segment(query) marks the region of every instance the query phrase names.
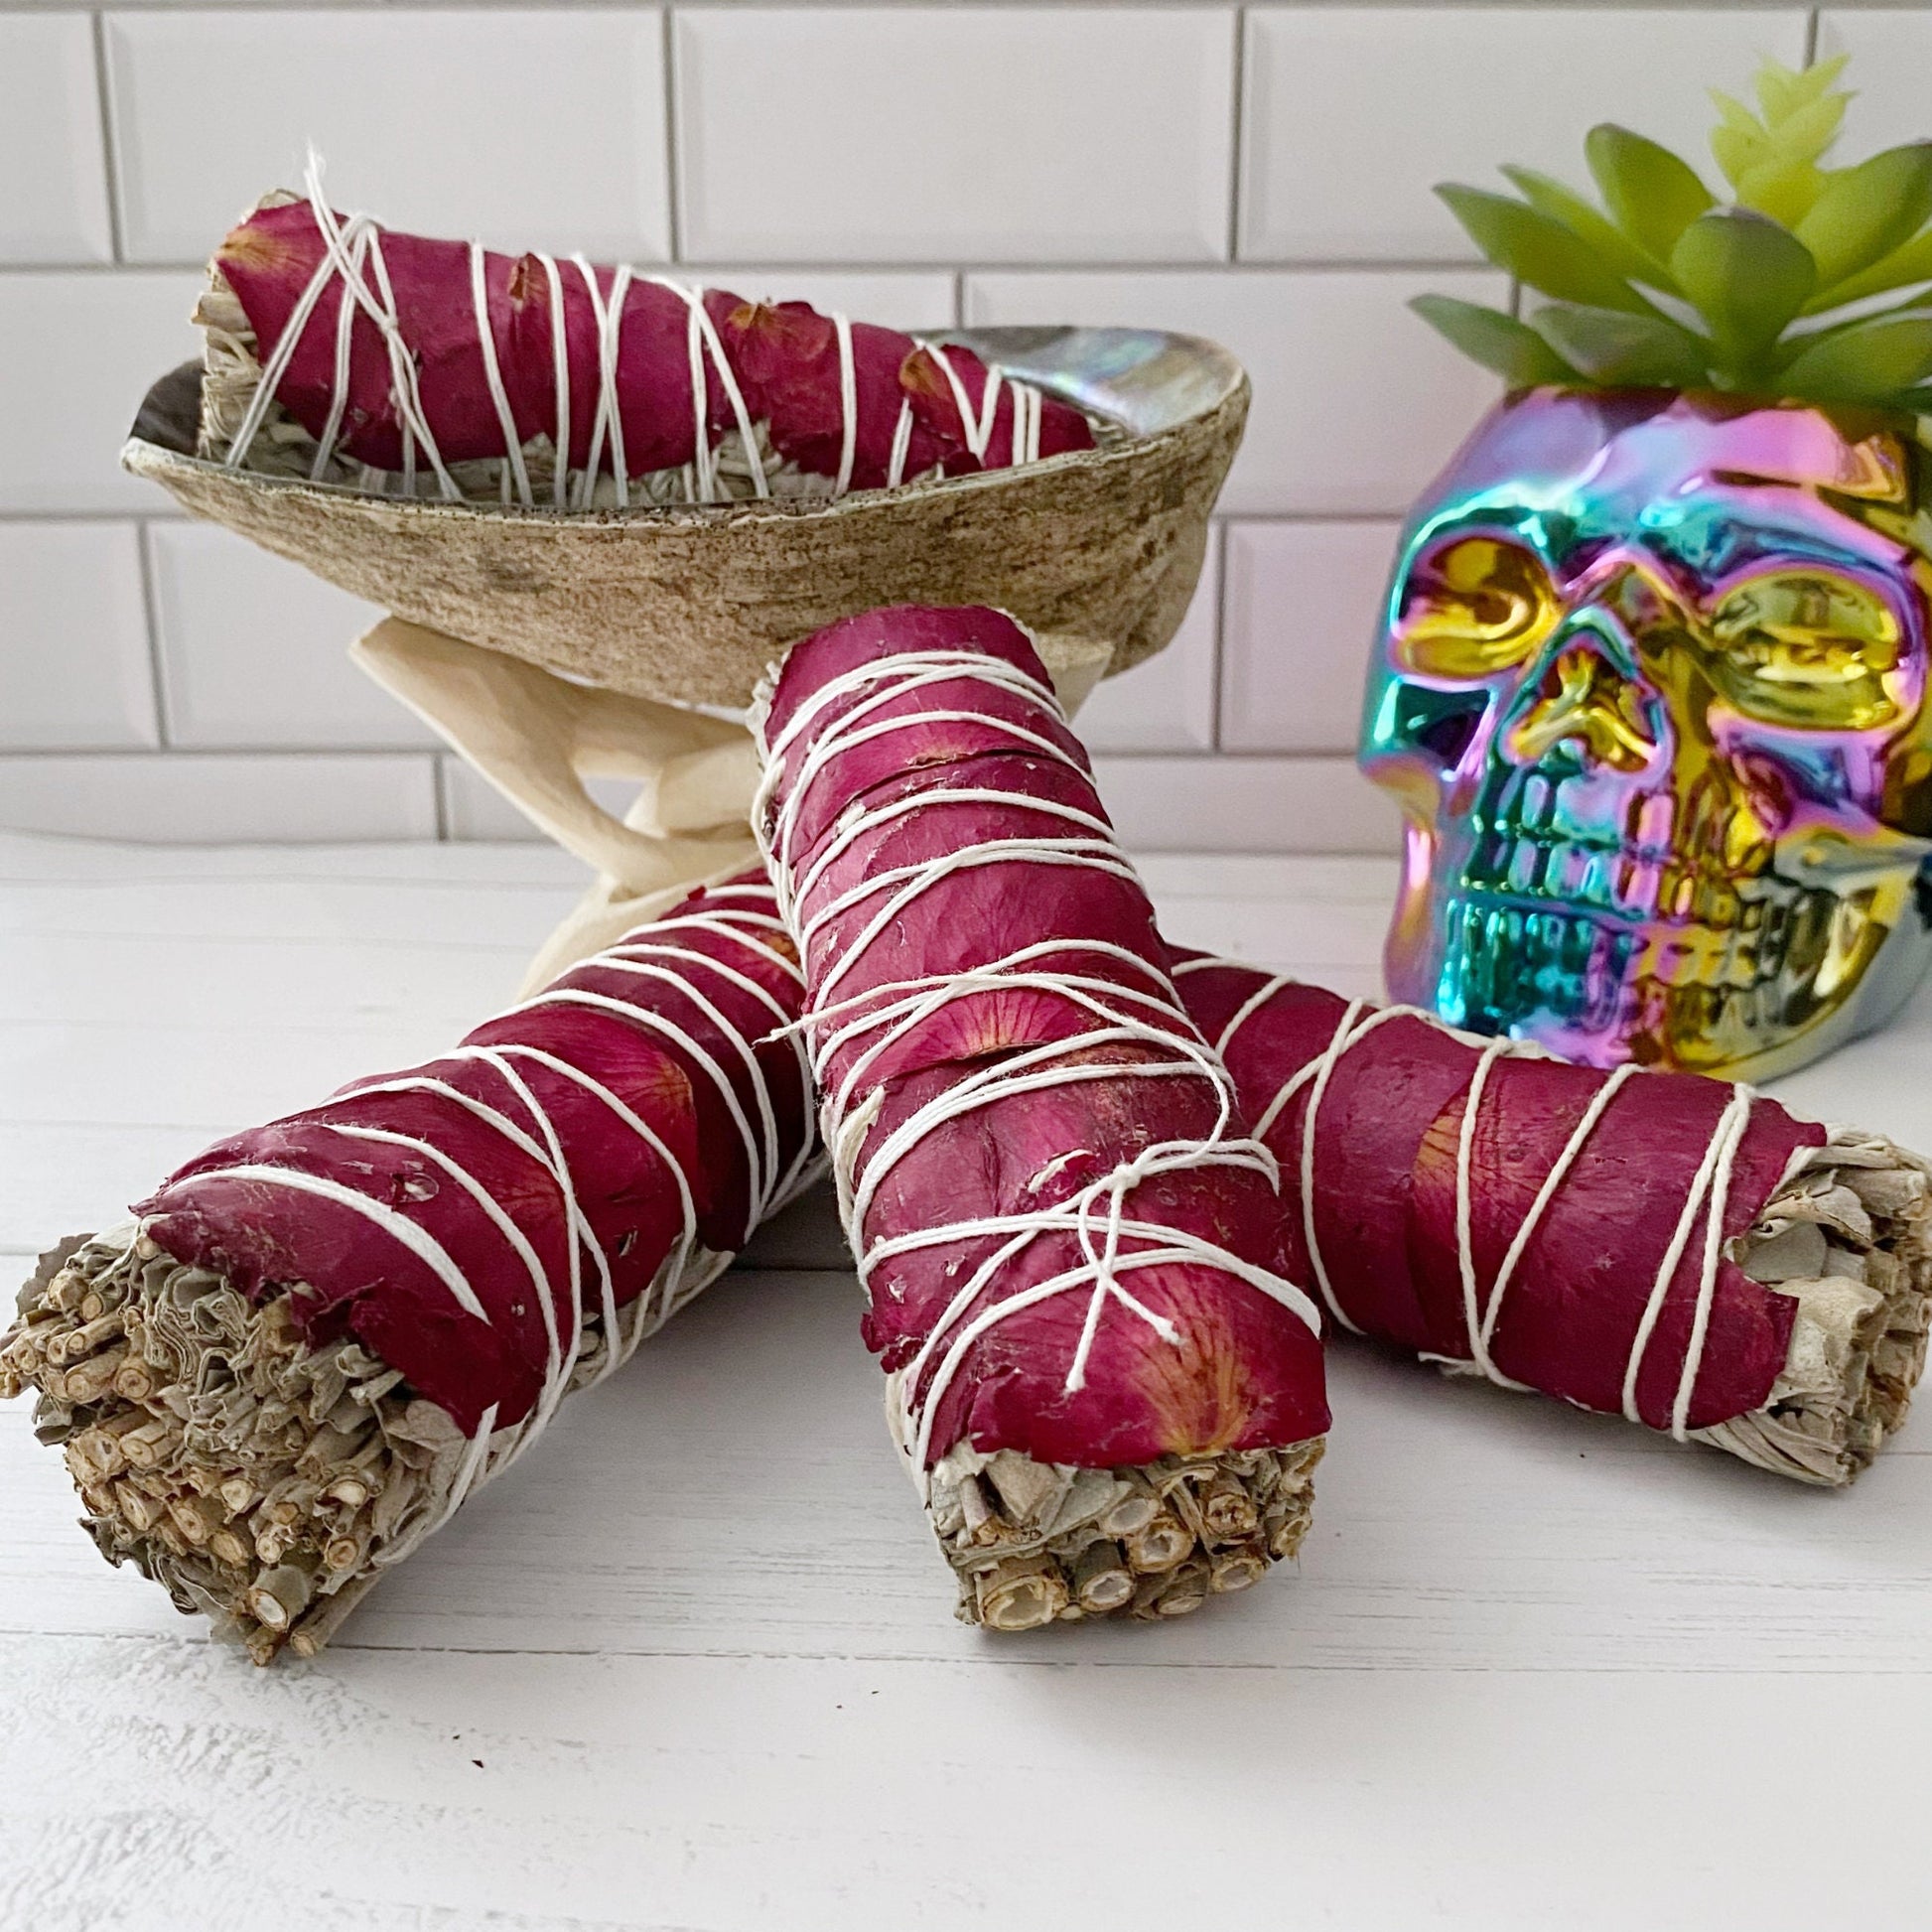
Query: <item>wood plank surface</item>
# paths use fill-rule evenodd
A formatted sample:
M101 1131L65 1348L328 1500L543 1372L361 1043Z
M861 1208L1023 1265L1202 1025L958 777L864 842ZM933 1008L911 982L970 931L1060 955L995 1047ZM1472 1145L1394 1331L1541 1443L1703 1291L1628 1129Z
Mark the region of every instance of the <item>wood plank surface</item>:
M990 1925L1449 1927L1461 1932L1924 1923L1932 1900L1920 1839L1932 1767L1932 1440L1913 1428L1849 1495L1818 1495L1639 1431L1342 1346L1332 1356L1335 1431L1303 1560L1252 1592L1170 1626L1061 1628L1001 1640L966 1631L888 1437L836 1224L822 1195L801 1202L615 1383L567 1406L545 1443L379 1588L325 1659L258 1673L86 1545L60 1459L33 1444L24 1405L0 1417L0 1926L59 1932L635 1928L793 1932ZM526 955L577 890L567 864L529 846L163 853L0 838L0 1266L18 1275L39 1243L110 1215L214 1133L449 1041L508 994ZM1391 875L1372 861L1163 859L1146 868L1171 930L1367 992ZM1932 1145L1932 1006L1785 1084L1793 1103Z

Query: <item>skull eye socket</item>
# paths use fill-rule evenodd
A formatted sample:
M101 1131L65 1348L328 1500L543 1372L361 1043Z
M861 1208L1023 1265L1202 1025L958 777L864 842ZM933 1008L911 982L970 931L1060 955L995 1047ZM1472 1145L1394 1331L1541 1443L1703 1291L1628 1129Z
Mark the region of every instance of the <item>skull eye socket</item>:
M1712 679L1738 710L1766 722L1798 728L1863 730L1896 722L1902 713L1887 680L1905 655L1901 624L1893 607L1868 586L1829 571L1769 573L1737 585L1724 598L1710 620Z
M1518 544L1488 537L1463 537L1424 556L1414 567L1404 587L1396 632L1399 655L1408 667L1428 677L1481 679L1526 660L1552 632L1561 614L1558 598L1547 572L1534 554Z

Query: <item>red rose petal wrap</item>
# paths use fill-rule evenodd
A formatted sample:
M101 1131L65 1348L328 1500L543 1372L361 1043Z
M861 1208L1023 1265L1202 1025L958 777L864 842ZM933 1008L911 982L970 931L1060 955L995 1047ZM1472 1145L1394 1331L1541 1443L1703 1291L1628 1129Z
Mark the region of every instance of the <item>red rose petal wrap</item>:
M800 983L761 873L704 891L566 974L533 999L474 1031L451 1055L348 1087L316 1107L225 1140L189 1163L136 1208L147 1234L171 1255L222 1275L255 1299L291 1286L290 1313L310 1341L351 1334L471 1433L519 1423L555 1404L590 1316L626 1308L668 1269L658 1300L672 1306L685 1298L677 1273L714 1270L800 1181L813 1151L809 1070L793 1037L773 1035L796 1013Z
M1785 1365L1797 1303L1749 1279L1723 1250L1756 1220L1802 1150L1824 1145L1826 1129L1791 1117L1777 1103L1699 1076L1660 1072L1614 1077L1458 1035L1420 1015L1401 1013L1362 1031L1378 1010L1235 963L1177 954L1176 980L1199 1027L1222 1050L1240 1093L1281 1163L1292 1268L1325 1289L1337 1319L1378 1339L1439 1358L1473 1361L1471 1300L1494 1377L1683 1435L1759 1409ZM1503 1265L1552 1172L1595 1103L1599 1110L1494 1298ZM1736 1139L1729 1160L1714 1162L1660 1296L1655 1291L1696 1185L1727 1117ZM1715 1269L1706 1269L1711 1193L1726 1173ZM1473 1298L1463 1277L1457 1196L1465 1198ZM1344 1026L1354 1043L1331 1052ZM1466 1132L1466 1185L1457 1184Z
M1026 633L997 612L906 609L876 612L829 627L791 648L758 724L769 765L758 820L804 962L825 1129L870 1303L866 1338L896 1375L897 1423L915 1468L927 1471L958 1443L1085 1468L1304 1443L1327 1428L1315 1311L1284 1277L1280 1210L1270 1164L1246 1137L1220 1069L1178 1008L1145 893L1122 857Z
M621 269L394 232L303 199L257 208L226 237L211 263L246 313L274 397L320 445L383 472L509 458L539 437L564 454L567 472L637 478L684 467L715 453L725 434L761 424L779 459L850 488L881 487L934 472L961 475L1093 447L1092 429L1078 409L997 374L965 347L934 347L895 331L820 315L802 303L760 305L721 290L695 291ZM344 343L343 303L352 301Z

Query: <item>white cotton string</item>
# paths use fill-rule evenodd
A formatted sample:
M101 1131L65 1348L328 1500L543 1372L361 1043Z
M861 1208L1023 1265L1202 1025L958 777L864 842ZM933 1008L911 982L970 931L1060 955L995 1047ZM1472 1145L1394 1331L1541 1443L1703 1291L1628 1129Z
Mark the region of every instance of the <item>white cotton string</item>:
M1299 1176L1305 1244L1315 1283L1332 1316L1352 1332L1363 1333L1360 1326L1342 1310L1331 1284L1317 1235L1314 1215L1316 1127L1320 1105L1336 1067L1347 1050L1380 1026L1399 1015L1400 1008L1366 1012L1369 1003L1357 999L1344 1012L1325 1052L1279 1092L1255 1130L1264 1135L1294 1092L1311 1075L1313 1082L1304 1122L1300 1154Z
M582 1244L575 1232L582 1215L573 1175L552 1122L523 1078L515 1072L500 1049L485 1047L473 1050L504 1079L522 1103L546 1144L549 1168L559 1191L564 1211L568 1279L561 1292L551 1287L538 1298L544 1325L547 1350L546 1373L538 1404L523 1426L525 1435L540 1434L564 1394L568 1371L580 1352L582 1337Z
M902 400L897 421L887 470L886 486L892 488L899 486L904 480L904 468L908 459L914 420L910 400Z
M585 1347L583 1258L590 1257L605 1340L604 1356L590 1382L601 1381L622 1363L640 1339L723 1266L725 1256L701 1264L694 1180L662 1138L621 1097L585 1070L542 1048L514 1042L458 1047L443 1059L476 1065L492 1076L528 1123L527 1128L495 1104L431 1073L378 1077L347 1088L337 1100L424 1093L461 1109L533 1162L557 1190L565 1244L564 1274L554 1277L523 1230L472 1171L435 1143L400 1131L317 1117L322 1109L293 1118L346 1139L407 1149L444 1173L476 1204L532 1284L545 1336L545 1366L533 1408L512 1430L497 1431L498 1404L485 1410L466 1449L449 1495L434 1519L383 1553L380 1562L395 1562L453 1514L472 1488L501 1472L544 1431L571 1386ZM747 1069L763 1133L759 1147L722 1067L680 1030L642 1009L589 995L580 1003L596 1005L682 1043L716 1080L746 1140L754 1186L752 1213L759 1218L803 1187L816 1173L817 1155L809 1132L783 1174L777 1174L776 1108L752 1038L685 978L648 963L657 957L709 969L751 994L780 1023L789 1010L751 975L694 948L662 943L669 932L703 932L728 939L803 983L794 964L759 937L782 931L762 887L728 887L713 890L705 908L639 928L588 965L609 966L674 982L720 1029ZM616 1302L613 1256L599 1244L558 1126L512 1061L540 1066L595 1098L662 1162L676 1190L681 1226L676 1242L634 1307L627 1330ZM467 1316L490 1326L490 1316L459 1263L430 1232L390 1202L330 1177L267 1164L243 1163L195 1174L180 1186L234 1179L317 1196L348 1209L424 1263ZM810 1062L801 1039L794 1039L799 1108L810 1118Z
M567 509L572 428L572 401L567 331L567 310L560 268L552 256L541 253L536 257L545 275L550 302L555 414L553 496L555 508Z
M820 716L848 697L856 699L840 722L841 732L852 735L859 721L890 704L915 695L919 690L959 677L974 678L1028 702L1053 701L1053 718L1060 717L1049 687L1017 666L967 650L935 650L900 654L877 664L861 666L827 683L794 710L779 736L768 745L765 780L759 795L761 810L775 793L777 770L790 746L813 727ZM987 717L973 710L922 710L910 713L898 729L936 721L965 722ZM1002 729L1019 733L1031 745L1065 760L1046 728L1033 733L1024 727L999 719ZM776 834L788 845L802 807L803 787L786 799ZM774 874L771 885L788 919L797 894L783 874ZM841 752L870 740L847 735L836 748ZM829 755L816 760L813 775L827 760ZM863 698L857 695L872 686L879 687Z
M753 421L735 372L712 321L702 302L702 288L690 291L690 299L710 356L715 364L739 431L745 458L750 468L755 497L767 500L770 490Z
M307 182L308 197L326 252L344 283L345 301L351 300L371 319L382 339L390 368L391 390L403 436L406 476L412 467L413 446L419 440L446 498L456 500L461 493L443 461L422 408L414 355L401 336L393 294L382 249L380 228L366 215L350 216L347 225L358 237L366 237L366 254L351 253L343 224L339 224L323 194L319 159L311 154ZM361 271L364 261L370 273L366 280Z
M456 1477L442 1506L428 1522L401 1547L393 1547L373 1558L378 1565L396 1562L412 1552L421 1541L447 1524L480 1481L488 1479L483 1472L500 1406L492 1403L482 1414L478 1428L468 1444ZM498 1474L509 1458L504 1457L487 1474Z
M755 1169L755 1208L761 1218L770 1191L778 1185L779 1133L769 1093L761 1076L753 1042L734 1029L718 1007L699 990L688 971L679 971L658 962L667 958L687 963L705 958L687 949L652 945L619 949L598 962L602 969L647 978L669 986L697 1007L726 1036L750 1078L761 1134L759 1158ZM731 1083L708 1053L703 1060L721 1081L724 1090L731 1091ZM699 1051L694 1041L683 1041L692 1052Z
M323 294L336 276L336 261L325 252L268 357L246 411L232 439L223 464L230 469L240 468L256 437ZM341 337L353 319L354 306L345 299L339 315L339 347L336 376L338 399L332 403L332 419L340 423L341 405L345 405L347 385L345 360L340 349Z
M733 415L755 498L768 499L772 488L744 390L703 301L704 289L616 267L608 296L587 259L572 258L586 284L596 325L598 388L588 451L572 487L572 392L564 283L555 257L537 253L549 297L555 415L552 502L559 510L592 505L608 440L617 503L627 507L629 486L621 404L621 340L625 300L631 283L645 279L676 294L687 305L687 359L692 392L694 453L686 472L686 496L699 504L723 501L710 428L711 383L714 373ZM463 500L422 404L415 352L403 337L377 222L361 212L338 220L323 193L321 160L312 150L304 183L324 251L268 357L223 462L239 470L255 442L318 307L333 284L342 282L330 405L310 468L311 480L323 482L337 451L349 396L355 315L367 316L384 346L402 450L399 493L414 497L419 449L446 500ZM984 464L1003 391L1013 398L1012 465L1037 461L1044 397L1038 389L990 364L977 411L945 347L919 339L952 389L968 451ZM469 291L484 381L503 441L500 499L532 507L534 495L490 322L484 246L468 242ZM838 353L841 447L831 494L836 499L850 492L858 451L860 404L852 324L843 313L831 314ZM909 398L902 398L887 465L886 487L901 485L916 422ZM362 464L357 487L387 494L390 478Z
M1012 396L1014 411L1010 462L1015 465L1036 460L1043 398L1036 388L1013 378L997 363L987 363L980 407L974 411L963 382L945 346L916 337L916 345L932 357L943 374L952 393L969 453L984 464L997 418L998 399L1004 387Z
M1040 438L1042 399L1039 391L1031 386L1009 379L1014 405L1014 421L1010 461L1015 465L1028 464L1037 460Z
M472 297L486 384L503 438L505 465L502 475L506 491L513 480L517 502L528 508L533 502L533 495L511 405L502 379L489 315L485 282L485 252L481 241L472 240L469 245ZM339 389L345 388L345 377L339 373Z
M709 436L709 401L705 342L701 326L702 307L700 298L694 300L692 292L684 291L687 307L687 360L694 414L693 500L700 503L712 502L715 492L715 478Z
M1497 1385L1520 1390L1529 1387L1498 1370L1491 1349L1505 1295L1546 1213L1618 1092L1643 1069L1627 1063L1612 1070L1579 1119L1515 1231L1484 1302L1478 1294L1472 1248L1472 1148L1480 1105L1490 1069L1499 1058L1552 1058L1529 1040L1471 1035L1422 1008L1394 1006L1371 1010L1359 999L1347 1006L1324 1050L1284 1083L1254 1127L1264 1138L1288 1103L1312 1080L1314 1087L1303 1125L1301 1180L1303 1223L1312 1269L1331 1313L1360 1333L1334 1300L1314 1237L1312 1176L1316 1111L1336 1064L1373 1028L1399 1017L1416 1020L1479 1051L1461 1116L1456 1162L1456 1253L1472 1365ZM1636 1396L1642 1364L1699 1215L1709 1200L1691 1330L1675 1393L1669 1431L1682 1442L1702 1365L1723 1259L1724 1221L1736 1161L1749 1126L1755 1091L1742 1083L1733 1085L1691 1182L1635 1330L1621 1386L1621 1410L1628 1421L1643 1423ZM1244 1002L1219 1035L1217 1047L1225 1052L1238 1030L1294 979L1283 974L1270 980ZM1175 975L1230 966L1238 963L1202 957L1176 964Z
M1727 1151L1733 1121L1746 1121L1752 1096L1748 1087L1734 1089L1694 1177L1640 1318L1627 1363L1622 1388L1622 1411L1628 1421L1642 1422L1637 1393L1642 1364L1692 1229L1722 1165L1725 1166L1727 1185L1728 1155L1734 1155L1734 1140ZM1698 1365L1687 1362L1694 1375Z
M821 1028L829 1016L857 1015L837 1034L841 1050L849 1048L869 1030L893 1030L904 1021L906 1031L923 1026L947 1007L982 993L1044 992L1106 1019L1115 1015L1103 1002L1129 998L1157 1018L1171 1019L1174 998L1173 991L1141 993L1104 979L1024 970L1035 956L1068 950L1065 941L1026 948L981 968L935 981L898 982L873 989L853 1002L818 1009L811 1018L796 1024L800 1030ZM843 1116L855 1102L858 1087L890 1047L892 1032L852 1056L837 1091L826 1096L834 1115ZM1114 955L1146 964L1113 943L1082 942L1078 950ZM829 1060L821 1060L812 1070L821 1086L829 1074ZM882 995L888 996L885 1004L871 1004Z
M242 1163L197 1173L184 1185L192 1186L208 1179L237 1180L309 1194L345 1206L368 1220L430 1268L465 1312L490 1326L489 1317L458 1264L432 1235L396 1210L331 1178L270 1165Z
M662 1015L645 1013L621 1000L586 989L559 986L540 994L510 1011L518 1015L542 1008L571 1007L604 1012L644 1027L646 1031L660 1034L697 1061L717 1091L742 1140L751 1174L751 1194L755 1209L767 1195L766 1152L746 1114L733 1083L718 1061L695 1037Z
M1634 1064L1626 1063L1615 1068L1593 1096L1542 1183L1506 1251L1492 1286L1479 1327L1470 1329L1474 1357L1484 1374L1499 1384L1519 1389L1527 1387L1501 1374L1491 1358L1490 1347L1504 1298L1514 1273L1551 1202L1622 1085L1639 1071Z
M1087 1301L1062 1387L1077 1394L1110 1308L1176 1347L1184 1340L1173 1321L1129 1290L1124 1279L1153 1266L1208 1267L1263 1292L1318 1333L1319 1311L1298 1288L1202 1236L1131 1215L1127 1199L1145 1180L1193 1169L1239 1168L1277 1178L1273 1157L1256 1138L1236 1133L1232 1081L1180 1007L1170 978L1115 943L1048 939L960 972L882 984L842 1002L829 996L919 897L942 880L979 867L1068 867L1139 884L1099 815L991 784L938 788L893 802L845 802L834 835L803 870L794 849L810 795L837 759L888 735L944 720L987 723L1046 758L1075 764L1052 735L1064 719L1050 690L1029 672L973 650L903 651L829 679L766 742L767 766L754 814L787 917L813 970L817 999L806 1018L844 1213L867 1286L882 1265L902 1254L987 1240L993 1244L930 1326L913 1358L896 1377L896 1434L922 1472L938 1408L973 1345L996 1325L1060 1295L1083 1294ZM943 1127L1002 1103L1070 1084L1174 1079L1208 1090L1215 1122L1203 1138L1152 1144L1050 1207L955 1220L875 1238L865 1226L886 1177ZM1005 1053L955 1080L874 1142L880 1090L861 1101L863 1082L897 1047L959 1000L1030 993L1056 997L1086 1017L1084 1032ZM1052 831L985 839L916 863L881 869L814 905L832 859L914 809L951 803L986 804L1048 820ZM1041 1237L1072 1239L1079 1262L972 1313L980 1297ZM1034 711L1032 727L965 700L882 719L878 712L933 686L963 684ZM1131 962L1153 990L1118 985L1095 972L1052 972L1038 963L1055 954ZM827 969L828 927L864 906L871 909ZM1097 1047L1165 1055L1094 1061ZM852 1054L834 1085L835 1063Z
M1463 1297L1465 1327L1478 1366L1492 1379L1499 1379L1489 1358L1483 1334L1484 1311L1479 1309L1473 1249L1471 1170L1479 1109L1491 1070L1510 1047L1506 1035L1490 1039L1478 1055L1468 1087L1457 1135L1455 1166L1455 1230L1458 1273Z
M859 407L857 389L856 362L850 322L844 314L835 312L833 316L839 358L842 431L841 457L833 491L834 497L843 497L849 488L856 459Z
M952 393L961 426L961 433L970 453L977 459L983 457L983 445L978 433L978 419L969 400L964 384L944 347L921 338L914 338L916 346L930 355L942 373ZM993 371L988 368L986 388L990 392L994 389L995 379Z
M597 328L599 387L589 449L580 485L578 508L588 507L593 500L607 435L610 440L616 500L620 508L627 505L627 476L618 382L620 342L623 303L633 273L625 266L617 267L608 299L601 290L594 267L580 254L573 259L586 284Z
M355 304L345 299L338 307L331 407L312 462L310 476L313 482L324 482L339 438L349 397ZM367 233L359 230L349 244L350 259L358 269L366 255Z

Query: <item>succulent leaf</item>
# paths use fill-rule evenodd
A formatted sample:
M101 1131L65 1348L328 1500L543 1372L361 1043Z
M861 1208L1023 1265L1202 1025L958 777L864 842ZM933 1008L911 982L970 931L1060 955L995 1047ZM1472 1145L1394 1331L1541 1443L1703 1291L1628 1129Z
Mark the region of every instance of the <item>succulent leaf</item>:
M1849 54L1841 54L1799 69L1791 69L1769 59L1762 63L1753 83L1768 123L1774 123L1825 95L1842 72L1849 59Z
M1471 359L1503 376L1513 388L1543 383L1575 383L1582 372L1563 360L1540 335L1514 318L1486 307L1440 295L1426 294L1412 299L1411 308Z
M1795 231L1817 264L1819 287L1827 289L1883 258L1918 232L1932 216L1932 143L1918 143L1884 151L1854 167L1834 172L1826 180L1821 193Z
M1603 207L1550 176L1520 166L1502 169L1522 200L1451 185L1437 190L1489 260L1554 301L1522 322L1465 304L1426 297L1412 305L1454 344L1510 380L1720 389L1747 395L1917 409L1932 404L1932 141L1895 147L1845 169L1824 165L1852 95L1841 86L1842 56L1799 70L1767 61L1755 78L1756 109L1730 94L1713 92L1719 117L1710 144L1734 201L1721 207L1692 165L1645 137L1609 123L1590 130L1585 147ZM1791 334L1799 317L1818 319L1818 326Z
M1559 300L1579 302L1598 307L1646 312L1649 305L1565 224L1521 202L1483 190L1445 185L1436 191L1486 257L1527 285Z
M1685 229L1673 251L1671 268L1684 294L1704 319L1729 366L1725 372L1738 385L1754 373L1757 361L1791 322L1817 284L1817 269L1807 248L1783 226L1763 215L1739 207L1708 211Z
M1870 268L1814 297L1803 313L1811 314L1932 280L1932 230L1921 233L1873 264Z
M1888 404L1932 375L1932 316L1893 316L1864 321L1828 334L1801 349L1782 371L1780 386L1789 395L1815 401Z
M1667 319L1562 303L1541 310L1531 318L1532 327L1561 357L1601 384L1613 386L1698 387L1706 381L1711 345Z
M1826 182L1817 164L1837 133L1849 95L1829 91L1844 66L1844 56L1808 69L1797 71L1767 61L1758 73L1756 86L1762 118L1732 96L1714 90L1711 96L1719 111L1720 123L1711 136L1712 151L1739 203L1793 226L1808 211Z
M1751 170L1764 164L1770 159L1768 135L1752 113L1731 96L1713 89L1711 97L1720 114L1720 120L1710 136L1710 146L1723 174L1735 191Z
M1553 178L1531 169L1506 164L1500 170L1531 206L1554 220L1562 222L1598 253L1604 264L1629 281L1640 281L1673 293L1677 292L1667 267L1635 244L1585 197Z
M1679 235L1690 222L1714 205L1713 195L1689 164L1658 144L1608 122L1591 129L1585 144L1588 165L1616 226L1650 256L1666 262Z
M1794 228L1815 204L1827 181L1825 174L1810 163L1787 163L1773 159L1745 172L1737 191L1737 204Z

